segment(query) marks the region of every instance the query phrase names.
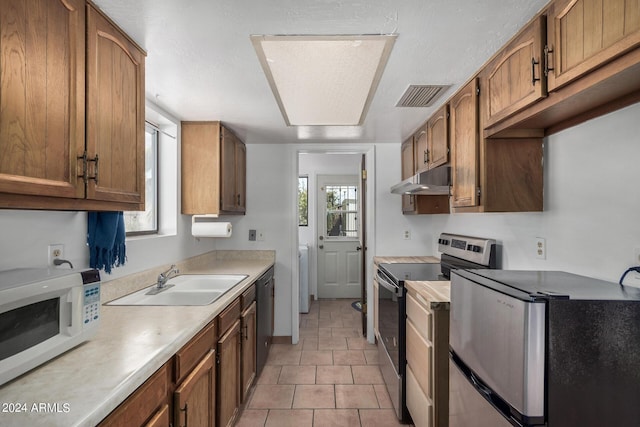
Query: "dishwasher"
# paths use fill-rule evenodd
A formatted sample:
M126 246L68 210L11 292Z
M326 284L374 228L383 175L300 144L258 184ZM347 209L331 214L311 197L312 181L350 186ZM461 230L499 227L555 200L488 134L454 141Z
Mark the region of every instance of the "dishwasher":
M272 341L274 324L274 268L273 266L256 281L257 299L257 329L256 370L256 377L259 376L265 364Z

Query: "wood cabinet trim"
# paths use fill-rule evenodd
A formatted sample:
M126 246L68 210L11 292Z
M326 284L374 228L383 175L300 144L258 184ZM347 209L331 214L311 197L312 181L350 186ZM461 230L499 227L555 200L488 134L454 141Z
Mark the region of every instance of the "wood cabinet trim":
M175 358L175 382L180 383L183 378L188 374L207 353L210 349L214 348L217 340L217 333L216 322L215 319L201 330L201 331L176 353Z
M127 427L131 425L142 425L153 416L163 403L167 402L169 382L169 365L165 364L148 379L132 394L106 418L100 423L100 427Z

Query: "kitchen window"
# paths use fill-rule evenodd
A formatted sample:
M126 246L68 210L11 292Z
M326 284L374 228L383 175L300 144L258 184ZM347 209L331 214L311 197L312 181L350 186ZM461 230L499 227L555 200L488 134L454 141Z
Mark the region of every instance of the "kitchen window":
M124 212L124 216L126 235L129 236L147 234L156 234L158 231L158 128L148 123L145 129L145 211L130 211Z

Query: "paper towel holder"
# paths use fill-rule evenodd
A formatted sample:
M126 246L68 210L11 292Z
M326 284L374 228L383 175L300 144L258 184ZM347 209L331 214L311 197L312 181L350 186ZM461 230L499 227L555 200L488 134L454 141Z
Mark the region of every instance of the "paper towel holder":
M202 215L193 215L191 228L193 236L198 240L202 237L230 237L232 230L232 223L215 221L218 219L218 214L204 214ZM216 230L218 225L222 226L226 226L226 232L223 230ZM196 232L196 227L199 230ZM208 226L209 223L212 227Z

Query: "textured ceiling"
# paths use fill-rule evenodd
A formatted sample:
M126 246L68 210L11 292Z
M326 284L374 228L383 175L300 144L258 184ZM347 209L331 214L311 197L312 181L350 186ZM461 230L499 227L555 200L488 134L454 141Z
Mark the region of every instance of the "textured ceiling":
M546 0L241 0L93 0L108 16L125 30L148 54L146 62L146 97L181 120L222 120L248 143L298 143L298 129L286 126L250 40L250 35L300 34L313 35L344 34L398 34L397 39L363 127L344 140L370 142L397 142L406 138L492 55L546 4ZM394 106L410 84L453 85L431 108L399 108ZM307 141L335 140L341 133L315 131Z

